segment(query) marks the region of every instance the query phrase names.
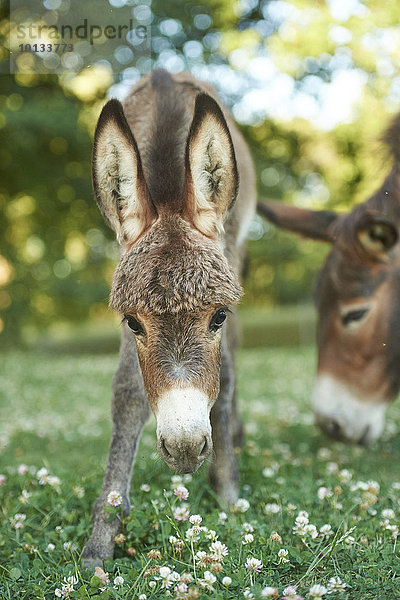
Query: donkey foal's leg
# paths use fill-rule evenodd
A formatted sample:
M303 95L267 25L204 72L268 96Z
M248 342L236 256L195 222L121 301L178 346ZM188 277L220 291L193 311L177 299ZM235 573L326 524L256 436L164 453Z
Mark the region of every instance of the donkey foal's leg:
M213 444L215 454L209 470L209 477L211 485L223 501L231 503L236 501L238 494L238 472L237 463L234 453L232 423L232 402L234 401L235 385L235 377L234 366L232 358L226 344L223 341L221 361L221 384L219 396L215 404L211 410L211 420Z
M129 492L132 469L141 432L149 413L148 405L139 373L136 355L131 354L129 364L126 359L120 362L119 367L113 381L113 393L112 406L113 428L107 465L100 495L95 505L92 516L93 527L91 536L84 549L83 557L86 564L101 564L102 560L113 555L114 545L114 539L121 526L120 522L117 518L107 523L108 514L104 510L109 492L115 490L121 494L124 517L130 512Z

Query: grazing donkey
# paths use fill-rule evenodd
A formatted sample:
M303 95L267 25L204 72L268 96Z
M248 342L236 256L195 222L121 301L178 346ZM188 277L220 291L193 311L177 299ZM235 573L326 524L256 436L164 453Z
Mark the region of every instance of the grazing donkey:
M399 237L400 215L400 115L393 123L385 137L395 160L394 166L381 187L369 200L358 206L349 214L340 216L333 212L307 210L275 202L258 204L259 212L276 225L314 239L331 242L332 248L317 279L315 297L319 318L318 345L319 355L317 375L312 396L312 402L317 422L326 433L337 439L366 444L378 438L383 430L387 405L398 395L400 384L400 250Z
M95 133L93 160L93 184L98 205L106 221L115 232L121 248L121 257L113 278L110 306L123 316L120 361L113 383L112 415L113 429L108 461L101 493L93 512L93 529L83 555L87 562L112 556L118 520L108 522L104 510L108 493L115 489L122 495L124 513L129 512L129 492L131 473L141 431L151 409L157 419L158 451L170 468L179 473L195 472L214 449L209 475L214 489L227 502L237 498L237 470L233 449L241 434L241 425L236 413L234 364L235 336L234 314L228 314L241 295L239 279L247 230L256 206L255 175L246 144L228 114L224 113L209 90L186 74L172 76L159 69L138 82L122 106L117 100L110 100L102 110Z

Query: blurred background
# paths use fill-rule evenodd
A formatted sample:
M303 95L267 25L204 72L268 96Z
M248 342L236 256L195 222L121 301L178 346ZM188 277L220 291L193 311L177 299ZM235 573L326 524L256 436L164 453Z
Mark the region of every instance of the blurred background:
M372 194L389 170L390 162L378 139L400 106L400 3L395 0L159 0L86 0L85 4L101 22L109 13L129 6L137 22L151 31L149 52L138 56L129 39L122 39L110 60L97 60L80 70L55 75L32 72L7 74L10 19L3 4L1 24L3 68L0 83L0 347L22 345L36 349L94 351L111 350L118 347L118 319L108 308L109 286L118 255L112 231L106 227L93 199L90 169L92 142L96 120L107 97L124 98L131 85L152 68L162 67L174 73L188 68L195 76L214 85L239 124L251 148L257 171L259 196L310 208L346 211ZM277 230L257 216L251 227L248 246L249 264L241 310L245 346L312 344L315 332L315 320L312 302L314 279L329 248L323 244L305 240ZM48 8L60 6L66 0L47 0Z

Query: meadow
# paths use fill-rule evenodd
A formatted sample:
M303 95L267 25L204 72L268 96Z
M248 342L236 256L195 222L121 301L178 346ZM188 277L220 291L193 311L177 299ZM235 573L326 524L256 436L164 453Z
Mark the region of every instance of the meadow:
M155 422L151 419L142 437L133 476L131 492L132 514L123 521L123 534L118 537L114 560L107 560L96 573L81 566L80 553L90 533L90 512L101 486L111 427L109 412L111 379L118 359L116 354L78 355L12 352L3 355L0 364L0 600L66 598L107 599L212 598L216 600L246 598L383 599L394 600L400 597L399 519L400 503L400 404L391 406L384 437L371 448L350 447L327 439L314 425L309 400L316 357L312 347L243 349L238 356L238 387L246 434L243 450L238 453L240 468L240 499L234 507L221 506L209 487L205 467L192 476L175 477L156 453ZM120 516L117 498L109 514Z

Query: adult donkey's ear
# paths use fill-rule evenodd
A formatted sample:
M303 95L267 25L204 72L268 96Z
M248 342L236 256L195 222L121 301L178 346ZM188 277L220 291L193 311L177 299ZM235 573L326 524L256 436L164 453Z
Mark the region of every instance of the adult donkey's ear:
M121 103L113 98L105 105L100 115L95 132L92 166L93 185L98 205L106 221L115 232L119 243L133 243L154 221L156 217L156 211L151 201L143 174L138 147L135 139L125 117Z
M336 222L339 217L335 212L329 211L313 211L278 202L270 201L272 202L259 202L257 205L258 212L278 227L292 231L305 237L328 242L333 242L335 237L332 225Z
M356 236L359 243L365 252L376 259L385 261L389 258L387 253L396 245L399 239L399 233L396 224L386 217L377 211L365 211L358 220L355 225Z
M194 115L186 145L186 186L184 215L199 231L208 236L214 236L223 231L223 224L228 210L236 198L239 180L234 150L230 133L224 116L216 101L207 94L201 93L196 97Z

